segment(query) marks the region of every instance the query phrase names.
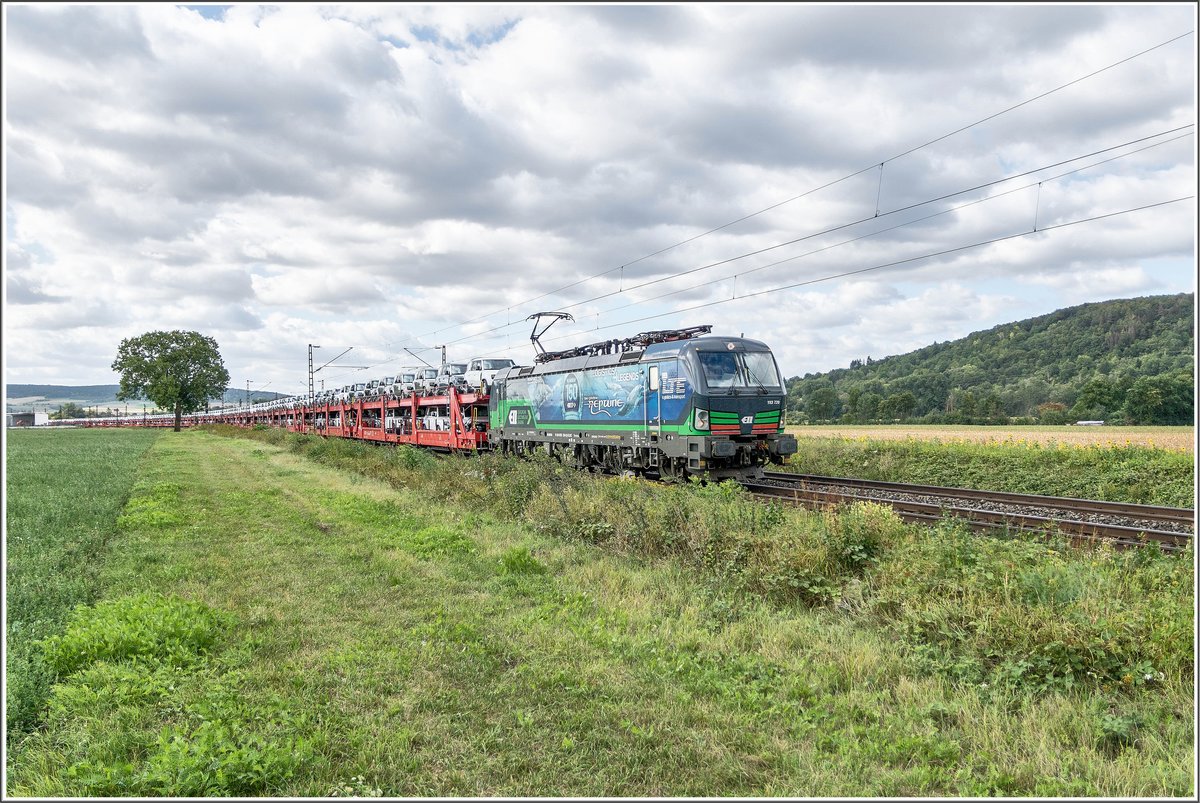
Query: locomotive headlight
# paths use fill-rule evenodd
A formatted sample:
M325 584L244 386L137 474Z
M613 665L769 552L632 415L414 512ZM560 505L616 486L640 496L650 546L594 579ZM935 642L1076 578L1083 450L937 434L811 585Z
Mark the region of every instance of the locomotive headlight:
M695 409L694 424L696 429L705 431L709 430L709 413L707 410Z

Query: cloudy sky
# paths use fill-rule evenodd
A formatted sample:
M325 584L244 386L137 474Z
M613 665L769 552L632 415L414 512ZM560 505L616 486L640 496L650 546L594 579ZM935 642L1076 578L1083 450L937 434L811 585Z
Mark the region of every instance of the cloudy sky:
M498 355L531 362L528 315L545 309L571 312L542 341L551 350L656 329L703 325L769 342L787 377L844 366L857 357L881 358L1063 307L1106 299L1194 291L1196 209L1195 194L1196 5L945 6L765 5L70 5L4 4L5 175L4 354L7 383L116 383L110 367L121 339L157 329L194 329L217 339L234 386L301 393L306 385L307 344L318 344L317 364L354 349L316 375L330 386L382 376L445 343L452 359Z

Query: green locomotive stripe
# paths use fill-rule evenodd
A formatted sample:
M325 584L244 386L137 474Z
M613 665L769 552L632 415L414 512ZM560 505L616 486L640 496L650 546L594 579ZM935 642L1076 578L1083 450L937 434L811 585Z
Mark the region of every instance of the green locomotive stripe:
M714 410L709 413L711 422L715 424L729 424L740 423L742 414L737 412L719 411ZM762 411L754 414L754 421L756 424L777 422L780 417L780 411L776 410L770 411Z
M501 427L511 428L510 437L515 433L560 432L564 431L585 433L608 432L619 432L643 434L650 432L669 433L678 436L704 437L716 434L740 434L740 426L737 431L715 432L708 430L698 430L687 424L664 424L659 428L652 424L647 429L637 422L633 424L550 423L539 423L535 425L514 425L502 424ZM752 434L762 435L771 433L760 430Z
M531 408L530 403L522 401L505 401L500 403L499 409L492 412L490 422L493 428L510 428L516 432L530 432L541 431L593 433L600 432L621 432L638 433L657 432L668 433L681 437L705 437L715 434L710 430L699 430L694 427L694 415L690 413L682 422L664 423L660 426L642 421L586 422L580 421L558 422L534 422L511 425L507 423L509 409L513 407ZM741 426L741 413L726 411L710 411L710 426ZM780 419L780 410L756 412L754 421L755 425L776 424ZM760 432L754 434L768 434Z

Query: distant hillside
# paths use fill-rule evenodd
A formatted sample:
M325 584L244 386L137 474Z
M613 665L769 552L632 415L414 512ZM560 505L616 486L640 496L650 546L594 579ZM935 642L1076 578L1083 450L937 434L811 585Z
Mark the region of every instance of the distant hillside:
M934 423L1004 423L1019 417L1027 422L1062 423L1085 419L1112 423L1189 424L1193 421L1195 391L1193 369L1194 338L1193 293L1091 303L974 333L959 340L935 344L910 353L878 360L853 361L850 367L788 380L790 420L860 422L918 420Z
M6 392L6 399L32 398L53 399L68 399L93 402L109 401L114 400L119 387L118 385L99 385L77 386L28 384L9 384L5 386Z
M85 407L92 406L124 409L125 402L116 400L119 384L78 386L39 384L6 384L5 389L6 407L9 412L29 411L35 408L53 410L66 403L74 403ZM223 403L234 404L243 402L246 397L245 389L227 388L223 397ZM250 396L253 401L272 400L287 394L251 390Z

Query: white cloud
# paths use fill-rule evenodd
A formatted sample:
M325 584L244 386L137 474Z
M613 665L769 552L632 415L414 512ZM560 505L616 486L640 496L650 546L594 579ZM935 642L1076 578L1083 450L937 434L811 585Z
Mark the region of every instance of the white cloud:
M572 309L578 322L553 330L563 343L704 322L771 342L789 375L908 350L1070 303L1192 289L1193 280L1161 265L1194 262L1195 203L1185 202L866 272L858 271L1023 231L1036 217L1041 228L1195 193L1195 136L1056 180L1072 164L987 191L1043 180L1043 185L925 220L919 218L980 197L980 192L893 214L895 209L1195 121L1194 37L1185 38L944 140L939 137L1195 27L1195 7L1182 5L954 6L596 6L432 4L231 6L219 22L177 5L7 6L5 37L5 367L15 381L106 382L119 339L157 328L200 328L221 342L231 374L270 377L275 389L301 390L306 343L351 344L364 361L409 359L401 349L475 337L452 348L529 354L527 314L544 309ZM733 294L743 296L792 284L798 288L706 307Z
M263 304L270 306L310 308L326 308L332 311L352 314L356 305L369 305L385 300L382 292L376 283L362 271L341 270L331 271L308 271L303 277L293 272L283 275L266 277L254 276L251 280L256 295Z
M1095 269L1074 264L1070 269L1051 274L1039 274L1025 278L1026 282L1051 288L1058 293L1066 305L1080 303L1092 297L1097 286L1103 287L1105 292L1118 297L1146 295L1163 289L1161 283L1140 266Z

